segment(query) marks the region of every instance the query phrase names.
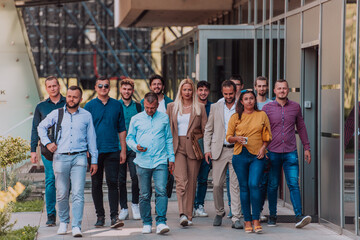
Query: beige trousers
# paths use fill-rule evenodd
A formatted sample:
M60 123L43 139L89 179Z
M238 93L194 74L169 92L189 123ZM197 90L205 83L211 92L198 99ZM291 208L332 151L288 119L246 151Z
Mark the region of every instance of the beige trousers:
M180 215L185 214L189 220L192 220L193 205L194 203L196 188L198 172L200 167L201 161L194 159L187 158L185 146L186 137L179 137L179 144L177 153L175 155L175 167L174 174L176 182L176 191L178 203L179 213Z
M234 222L240 219L241 215L240 191L239 187L239 183L235 172L233 168L232 162L233 152L233 148L229 148L223 147L222 152L219 158L212 161L213 194L215 208L216 210L216 214L221 216L225 213L224 206L224 185L226 178L226 174L227 166L229 169L229 184L231 201L232 221Z

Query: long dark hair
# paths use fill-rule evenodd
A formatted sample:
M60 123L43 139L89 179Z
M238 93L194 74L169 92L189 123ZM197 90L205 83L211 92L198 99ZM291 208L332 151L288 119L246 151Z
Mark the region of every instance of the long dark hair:
M239 120L241 120L241 117L244 111L244 105L240 102L242 101L245 94L247 93L251 93L254 97L255 99L254 110L258 111L257 103L256 99L256 95L255 95L254 91L250 90L243 90L242 89L241 94L237 102L236 108L236 112L237 112L239 116Z

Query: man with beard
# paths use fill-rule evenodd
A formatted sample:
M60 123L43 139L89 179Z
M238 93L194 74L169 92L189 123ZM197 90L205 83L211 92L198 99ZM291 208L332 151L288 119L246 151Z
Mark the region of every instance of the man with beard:
M52 143L48 137L47 133L47 129L52 126L57 124L58 116L60 110L54 110L39 124L38 131L41 142L50 151L54 153L53 160L53 165L55 176L56 194L60 224L57 234L62 235L66 234L67 230L67 226L70 221L69 210L69 194L71 185L72 201L72 235L75 237L82 237L81 227L84 205L84 190L87 166L87 150L91 155L91 161L90 172L93 176L97 171L97 164L98 152L96 142L96 135L91 115L89 112L79 107L79 105L82 100L82 90L77 86L70 86L67 92L66 99L66 105L63 109L64 113L56 143Z
M284 172L285 177L290 193L290 198L292 202L296 218L295 228L302 228L311 222L311 216L303 216L301 198L298 179L299 179L299 169L297 148L295 132L295 125L304 148L304 159L309 165L311 161L310 146L306 128L299 104L288 99L289 89L287 81L283 79L278 79L275 84L274 93L276 97L275 101L269 103L264 106L262 110L267 114L270 121L272 136L272 140L268 147L268 156L270 160L270 167L268 187L268 193L269 209L270 213L268 221L268 226L276 226L277 214L277 204L278 188L281 176L282 168Z
M272 101L266 97L268 90L268 80L266 77L260 76L256 78L254 87L257 94L257 99L256 97L257 102L257 106L259 110L262 110L263 106L268 103Z
M111 222L110 226L113 228L121 227L125 224L118 219L119 187L118 179L120 164L124 164L126 160L126 130L124 116L122 106L117 100L112 98L109 96L110 88L110 80L104 77L97 78L95 85L95 90L97 93L98 97L90 101L85 105L85 109L91 113L95 128L97 139L97 144L99 153L98 162L98 172L92 176L92 195L97 216L97 222L95 223L95 227L100 227L104 226L105 220L105 213L103 205L103 193L102 189L104 169L108 188L108 197L110 209L110 216ZM122 149L123 150L119 151L119 138Z
M256 101L257 99L257 106L259 110L262 110L263 106L268 103L273 101L269 100L271 99L266 98L266 96L268 92L268 80L266 77L260 76L256 78L254 87L257 95ZM265 167L261 182L261 187L260 187L262 194L262 206L261 211L262 212L266 197L267 193L268 177L270 164L268 158L266 158L266 167ZM260 220L263 222L267 220L266 216L264 216L261 212L260 217Z
M157 94L158 98L159 107L158 107L157 111L166 113L167 105L169 103L174 101L170 99L170 98L163 93L165 86L165 82L162 76L158 75L155 74L149 78L150 90L156 94ZM144 107L144 99L142 99L141 102L142 107Z
M59 108L63 107L66 103L66 99L60 93L60 86L57 78L53 76L48 76L45 81L45 87L48 94L49 98L42 102L37 105L35 111L33 121L32 131L31 136L31 163L38 163L38 157L36 151L38 145L39 139L37 128L40 122L52 111ZM55 207L56 203L56 198L55 177L53 169L52 161L47 160L42 154L41 157L44 166L45 174L45 196L46 202L47 219L46 226L52 226L56 225L56 211Z
M126 161L124 164L120 164L119 177L118 176L119 182L120 204L121 208L119 216L119 220L124 220L129 218L129 213L127 203L127 190L126 186L127 168L128 166L129 170L131 179L132 199L132 213L133 219L137 220L141 219L139 207L139 192L138 179L134 162L135 156L136 158L136 153L127 146L126 157ZM120 83L120 90L121 98L119 101L122 106L124 114L126 130L128 131L131 118L138 113L142 111L141 104L136 102L132 99L134 92L134 80L128 78L124 78Z
M204 206L207 187L208 176L210 171L210 164L209 164L203 159L200 167L197 179L197 190L195 195L194 210L194 217L207 217L208 215L205 211ZM198 82L197 87L197 94L199 102L204 104L208 118L210 111L210 109L212 102L209 101L208 98L210 91L210 83L206 81L203 80Z
M225 137L230 117L236 112L236 103L235 99L236 91L236 84L228 79L222 83L222 93L224 97L224 100L211 105L210 114L205 128L204 139L204 145L205 159L208 164L211 158L212 160L212 170L214 203L216 211L216 215L212 226L220 226L222 223L222 219L225 215L223 193L223 187L225 180L227 168L229 169L229 184L231 199L232 221L232 228L242 229L243 227L241 216L240 193L238 180L233 168L232 163L233 151L234 145L226 141Z

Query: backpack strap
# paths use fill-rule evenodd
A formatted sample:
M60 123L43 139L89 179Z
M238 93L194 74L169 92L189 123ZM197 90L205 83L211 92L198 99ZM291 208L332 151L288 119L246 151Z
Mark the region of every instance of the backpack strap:
M138 113L142 111L142 107L140 103L135 102L137 111Z
M55 136L55 140L54 138L55 145L57 140L58 134L59 130L60 132L61 126L61 125L64 113L64 108L59 108L58 111L58 119L56 127Z

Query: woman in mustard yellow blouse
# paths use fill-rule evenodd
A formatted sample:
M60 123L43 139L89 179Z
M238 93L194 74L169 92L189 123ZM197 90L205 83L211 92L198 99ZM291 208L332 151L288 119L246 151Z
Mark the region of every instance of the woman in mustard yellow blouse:
M261 178L265 165L265 160L266 148L271 140L271 133L269 120L266 113L257 109L256 96L253 91L243 90L237 103L236 112L231 117L228 124L226 139L229 143L235 143L234 152L232 163L238 179L240 187L240 199L245 222L245 232L253 232L260 233L262 230L259 219L261 206L261 192L259 187ZM254 224L254 230L252 226Z

